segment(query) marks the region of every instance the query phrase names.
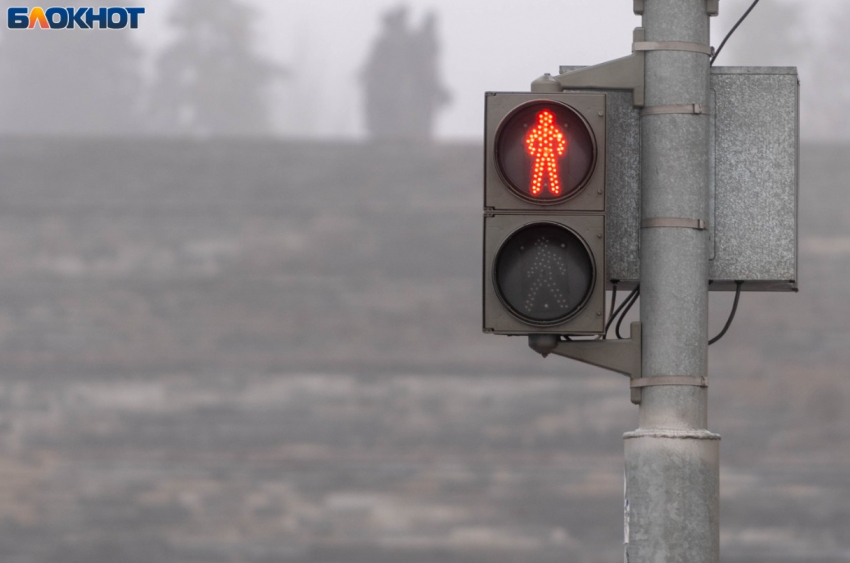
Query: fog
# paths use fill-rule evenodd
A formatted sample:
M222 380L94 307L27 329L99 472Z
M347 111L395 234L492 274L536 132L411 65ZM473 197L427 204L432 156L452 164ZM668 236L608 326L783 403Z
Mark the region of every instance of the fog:
M439 116L437 131L439 138L478 139L483 118L481 95L486 91L523 91L528 89L531 81L546 72L557 73L560 65L591 65L630 54L632 29L640 26L640 18L631 12L631 1L597 2L541 0L494 2L471 0L462 2L417 0L409 3L413 22L432 9L439 15L442 44L441 67L455 97L453 105ZM369 44L378 32L380 13L400 3L391 1L361 0L354 2L326 0L314 3L281 2L267 8L288 32L267 33L263 43L294 69L295 76L289 86L291 96L307 83L322 93L313 101L311 120L304 121L285 111L279 114L278 126L286 135L329 136L362 136L362 122L345 118L358 110L360 101L355 92L341 97L335 85L346 90L357 83L357 74L367 55ZM805 99L846 98L848 73L835 74L828 61L845 61L850 51L843 43L843 31L847 28L848 6L840 0L814 0L807 2L764 0L728 44L717 65L799 66ZM712 44L716 46L751 2L743 0L722 0L721 16L713 20ZM802 129L805 138L847 138L847 131L831 128L813 107L804 106L804 119L810 114L818 123ZM790 8L799 12L791 19L785 14ZM770 42L763 49L752 49L758 43Z
M526 91L531 81L545 72L556 73L560 65L594 64L629 54L632 29L640 25L640 18L632 13L630 2L595 2L536 0L492 3L485 1L416 0L408 2L410 26L419 25L429 12L436 14L440 73L452 96L452 103L437 115L436 130L437 138L475 140L481 135L483 91ZM258 58L289 72L265 83L271 131L279 137L364 139L366 131L363 115L362 72L381 27L381 15L402 4L388 0L277 2L255 0L234 11L221 25L244 25L249 32L246 42ZM841 34L847 26L850 10L841 0L814 0L804 3L781 0L762 1L728 44L716 64L799 66L803 91L803 137L810 140L844 138L849 134L831 117L847 103L848 75L844 62L850 54ZM156 61L179 36L179 29L168 22L175 0L148 1L140 29L123 33L138 50L135 62L145 83L139 93L144 98L158 71ZM712 42L716 46L749 4L742 0L724 0L720 17L713 20ZM11 72L23 62L20 48L12 49ZM50 66L51 53L47 49L43 58L30 64ZM70 105L80 102L73 91L63 93ZM71 32L63 31L58 44L76 39Z
M157 0L146 5L138 30L0 30L0 561L49 563L391 563L609 562L622 558L623 434L639 424L625 377L529 351L526 340L481 333L481 144L485 90L527 90L531 80L564 64L592 64L629 54L632 29L640 24L629 1L327 0L312 1ZM710 348L710 430L721 434L721 550L724 562L800 561L835 563L850 560L850 378L850 297L843 287L850 264L850 216L846 194L850 155L844 116L850 83L843 33L850 25L850 6L843 0L762 1L727 44L717 65L798 65L802 83L799 243L800 293L744 293L728 335ZM721 0L721 16L712 21L714 46L750 3ZM728 316L733 295L711 294L710 334L718 334Z

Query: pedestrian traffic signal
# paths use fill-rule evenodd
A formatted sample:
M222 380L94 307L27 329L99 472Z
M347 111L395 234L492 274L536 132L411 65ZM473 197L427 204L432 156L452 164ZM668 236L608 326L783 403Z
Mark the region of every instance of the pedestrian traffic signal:
M605 197L605 95L597 93L550 93L544 94L488 93L486 100L484 226L484 331L504 334L601 334L604 329L605 285L604 227Z
M605 213L605 93L558 94L488 93L486 98L485 157L485 208L496 210L539 209L544 206L550 209L566 209Z
M519 197L538 204L545 204L563 201L580 192L590 177L595 165L596 148L592 131L582 116L565 105L546 102L534 101L522 105L511 112L504 120L497 132L494 146L496 169L505 185Z

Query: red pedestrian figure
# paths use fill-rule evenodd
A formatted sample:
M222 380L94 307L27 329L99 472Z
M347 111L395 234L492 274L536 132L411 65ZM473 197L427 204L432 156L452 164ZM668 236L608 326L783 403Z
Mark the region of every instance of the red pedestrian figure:
M537 196L542 192L544 180L548 175L548 183L550 191L556 196L561 195L561 188L557 163L557 157L563 156L566 152L567 144L565 136L554 124L554 114L548 110L544 110L537 114L538 122L529 132L525 140L527 152L534 157L531 185L530 187L532 195Z

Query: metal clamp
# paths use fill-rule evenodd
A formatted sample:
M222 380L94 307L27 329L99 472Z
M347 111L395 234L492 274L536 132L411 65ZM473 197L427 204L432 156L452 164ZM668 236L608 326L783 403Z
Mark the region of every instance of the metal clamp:
M666 42L650 42L642 41L633 43L632 48L633 52L648 51L681 51L701 53L709 56L713 56L715 51L713 47L706 45L696 43L672 41Z
M661 228L665 227L680 228L688 228L698 230L706 230L707 224L705 220L700 219L678 218L651 218L645 219L641 222L641 228Z
M632 389L656 386L692 386L704 388L708 387L707 379L703 377L665 376L663 377L646 377L631 380L630 385Z
M643 116L655 115L674 114L705 115L710 115L710 109L708 105L704 104L680 104L676 105L664 105L645 107L640 114Z
M642 390L647 387L662 386L691 386L703 388L708 388L707 378L703 377L671 376L661 376L657 377L651 377L631 378L630 382L631 402L636 405L642 404Z
M719 13L719 0L706 0L706 9L709 16L717 16ZM645 0L634 0L634 13L637 15L642 15L644 12L644 8Z

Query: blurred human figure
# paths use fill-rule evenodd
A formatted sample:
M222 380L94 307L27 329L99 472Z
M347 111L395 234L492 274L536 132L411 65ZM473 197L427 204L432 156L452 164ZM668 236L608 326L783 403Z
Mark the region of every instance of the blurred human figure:
M414 71L419 77L416 90L413 94L414 103L421 111L414 110L411 114L413 133L416 138L426 138L430 139L433 135L434 122L436 113L450 102L450 95L448 91L441 83L439 75L438 63L439 47L436 32L437 17L432 11L427 15L422 27L414 38L415 55L417 60Z
M409 28L407 7L400 6L385 13L383 19L384 28L374 45L372 52L362 72L366 125L371 138L379 139L430 140L433 135L433 126L436 112L449 101L449 94L440 82L438 70L438 44L436 36L436 18L432 13L427 16L421 28L415 31Z

